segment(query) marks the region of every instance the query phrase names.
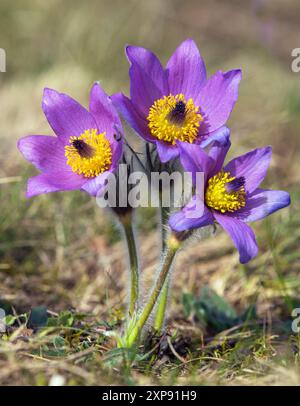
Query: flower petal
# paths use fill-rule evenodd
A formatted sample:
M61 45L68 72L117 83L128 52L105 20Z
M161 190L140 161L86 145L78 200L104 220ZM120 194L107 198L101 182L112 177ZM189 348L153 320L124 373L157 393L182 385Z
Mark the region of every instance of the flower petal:
M214 216L216 220L229 235L232 239L235 245L239 252L240 258L240 262L244 264L248 262L257 255L258 249L256 241L254 232L249 226L238 219L221 214L214 211Z
M171 160L172 159L174 159L179 156L179 151L177 145L170 145L165 142L161 141L157 141L156 143L157 151L158 154L161 162L164 163L165 163Z
M213 142L217 142L221 145L223 145L228 146L228 142L230 138L230 130L228 127L224 126L220 128L211 133L206 137L202 138L200 138L200 142L199 144L202 148L206 148L208 146Z
M143 113L147 115L150 107L154 101L160 98L163 94L167 94L168 92L167 82L163 68L157 57L150 51L144 48L133 46L126 46L126 54L131 65L129 70L130 80L130 93L133 104Z
M54 171L52 172L48 172L42 173L36 176L29 179L27 187L27 192L26 196L29 198L38 195L53 192L72 190L80 189L82 185L86 182L86 178L82 176L75 174L71 171Z
M114 105L111 99L103 90L97 82L92 86L90 94L90 110L97 124L98 132L106 132L106 134L110 139L116 132L115 125L122 129L121 121Z
M97 127L96 123L93 117L86 109L73 99L67 95L51 89L45 88L42 106L44 112L50 125L58 137L66 144L68 143L70 136L78 136L89 129L96 129Z
M203 142L199 145L203 148L208 146L210 147L208 155L215 161L214 167L211 171L210 176L213 176L223 168L224 161L228 151L231 145L230 138L230 130L224 126L210 134L210 136Z
M198 228L203 227L208 225L213 224L214 220L213 216L210 210L204 205L203 201L199 197L195 195L186 206L185 206L179 211L174 213L170 216L169 223L170 226L173 230L178 232Z
M44 171L52 171L61 169L66 168L66 160L65 155L64 146L61 142L57 137L40 135L34 135L32 136L28 136L21 138L18 142L18 147L23 156L37 168Z
M199 107L200 111L204 118L204 122L200 126L199 133L204 134L211 133L224 125L228 119L238 97L238 87L242 76L240 70L233 70L226 73L219 71L206 81L199 94L195 102Z
M106 132L106 137L109 141L112 149L112 166L115 166L121 157L123 149L123 145L124 141L123 136L123 130L121 122L119 116L115 107L111 99L103 90L98 83L95 83L92 88L90 94L90 111L95 119L99 132Z
M114 137L113 141L111 142L112 152L112 161L110 169L114 169L116 167L120 160L123 154L124 140L123 136L119 135L119 132L117 132L117 133Z
M170 91L174 95L182 93L184 94L186 98L196 98L206 80L206 70L204 62L195 43L192 39L188 39L179 46L169 60L166 67Z
M112 170L109 170L105 172L99 175L99 176L88 181L83 185L81 189L85 191L91 195L92 196L99 196L104 188L106 184L106 181L111 174L112 174Z
M258 187L265 177L270 163L272 152L271 146L263 148L253 150L245 154L230 161L224 168L224 170L229 172L233 176L239 177L243 176L245 179L245 188L246 192L250 193L254 191Z
M143 118L132 103L130 99L121 93L117 93L111 96L112 100L116 107L125 119L134 130L144 139L149 142L153 142L156 140L151 136L146 119Z
M246 206L241 209L237 212L233 213L236 217L243 221L248 222L256 221L261 219L269 215L278 210L290 205L290 196L288 192L277 190L270 190L258 189L247 197Z
M215 162L200 146L196 144L192 144L184 142L177 142L180 154L180 161L183 167L187 172L191 172L193 184L196 184L196 174L204 171L205 179L209 176L211 171L214 166Z

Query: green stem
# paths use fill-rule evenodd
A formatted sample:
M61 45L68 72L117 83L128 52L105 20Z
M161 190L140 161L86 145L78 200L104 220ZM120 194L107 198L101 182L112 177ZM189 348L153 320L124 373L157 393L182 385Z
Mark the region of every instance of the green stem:
M160 220L161 228L161 236L162 252L164 252L166 248L167 230L167 223L169 215L169 209L168 207L164 207L162 206L161 197L160 198L160 210L161 216Z
M147 303L137 321L132 328L127 337L127 346L130 347L135 344L139 337L142 330L150 315L161 292L167 277L169 273L170 268L172 264L176 253L180 247L180 243L172 237L167 242L166 254L162 265L161 270L157 279L155 285Z
M153 327L156 334L160 333L163 326L165 315L168 298L169 287L170 283L170 276L168 276L165 282L161 293L158 302L154 322ZM161 223L161 229L162 249L162 253L164 253L166 248L166 240L167 234L166 225L168 218L169 212L169 208L162 206L162 194L160 191L160 201Z
M123 226L128 249L130 268L130 292L129 313L132 317L136 309L139 291L139 271L137 251L136 246L133 228L133 224L132 215L127 213L126 215L119 218Z
M170 282L170 276L168 276L167 279L164 284L157 306L154 323L153 326L155 333L156 334L160 334L161 331L164 323L165 316L168 299L169 286Z

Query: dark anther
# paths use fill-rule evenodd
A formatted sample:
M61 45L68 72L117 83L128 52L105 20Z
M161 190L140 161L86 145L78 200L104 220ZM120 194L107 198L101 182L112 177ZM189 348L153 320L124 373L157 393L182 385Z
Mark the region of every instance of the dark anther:
M93 157L94 153L94 148L84 142L83 140L76 139L72 141L72 143L73 147L77 150L78 154L83 158L89 158Z
M239 191L245 184L245 179L242 175L242 177L237 178L226 184L226 191L229 193L235 191Z
M184 121L186 113L186 104L182 101L178 101L175 106L170 112L168 115L168 120L175 124L180 124Z

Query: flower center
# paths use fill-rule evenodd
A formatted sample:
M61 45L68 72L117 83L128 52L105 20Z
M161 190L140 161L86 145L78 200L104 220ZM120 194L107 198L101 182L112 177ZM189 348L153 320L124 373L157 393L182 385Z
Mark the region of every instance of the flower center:
M196 107L192 99L186 101L183 94L174 95L170 94L169 96L165 96L161 99L156 100L150 108L147 119L149 128L152 136L156 138L170 143L174 145L177 140L193 143L197 137L200 124L203 118L199 112L198 114L199 107Z
M67 164L70 165L73 171L78 174L82 174L86 177L95 177L102 173L110 168L112 161L112 153L109 141L105 138L105 133L99 134L96 129L86 130L86 131L78 137L70 137L70 145L65 145L65 155L67 159Z
M244 177L231 177L229 172L221 171L214 176L208 180L208 184L205 195L205 199L206 205L214 209L223 213L228 212L233 212L245 206L246 203L245 198L245 188L244 190L245 181Z

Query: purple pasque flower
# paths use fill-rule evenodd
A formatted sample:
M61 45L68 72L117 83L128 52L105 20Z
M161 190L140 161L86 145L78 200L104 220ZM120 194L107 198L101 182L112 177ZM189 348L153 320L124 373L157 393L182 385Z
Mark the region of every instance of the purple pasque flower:
M85 191L94 196L100 193L109 174L115 170L122 154L123 140L121 123L117 112L110 98L96 82L91 89L89 111L68 95L46 88L43 95L42 107L45 115L56 136L37 135L27 136L19 140L18 147L24 157L40 170L40 174L28 180L27 191L27 197L53 192L80 189Z
M112 99L118 109L136 132L146 141L156 144L161 161L166 162L179 155L177 141L200 144L207 143L212 135L225 124L238 97L238 88L241 77L241 70L232 70L225 73L218 71L207 80L205 64L194 41L189 39L182 43L171 57L164 69L156 56L146 49L133 46L126 46L126 54L131 65L129 70L130 80L130 99L121 93L113 94Z
M194 195L189 203L179 211L170 216L169 224L175 232L180 232L209 225L217 222L230 236L239 252L241 263L246 263L257 255L258 249L253 230L246 223L259 220L290 204L290 194L284 191L260 189L259 187L266 175L271 158L271 147L256 149L232 160L223 167L226 154L230 146L229 141L226 146L217 143L213 144L208 154L196 145L180 142L179 146L181 162L185 170L192 173L193 183L195 183L196 173L204 172L204 193L202 198L199 194ZM197 207L200 208L197 216ZM191 210L194 211L191 216Z

